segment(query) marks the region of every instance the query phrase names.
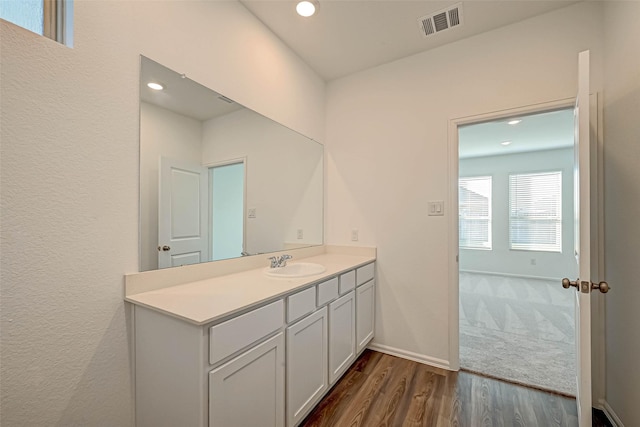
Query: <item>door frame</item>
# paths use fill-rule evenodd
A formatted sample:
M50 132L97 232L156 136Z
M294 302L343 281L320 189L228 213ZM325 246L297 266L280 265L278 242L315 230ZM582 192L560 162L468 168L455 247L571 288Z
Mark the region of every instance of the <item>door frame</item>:
M208 181L211 185L212 173L211 168L226 166L234 164L243 163L243 217L242 221L243 225L242 252L246 251L247 217L247 172L248 160L247 155L243 157L208 163L202 165L208 169ZM208 244L209 249L212 250L213 240L213 197L209 197L208 216L209 231ZM210 191L212 191L212 187L210 184Z
M449 368L456 371L460 370L459 345L459 263L458 209L459 149L458 130L459 126L503 119L515 116L533 114L556 109L575 107L575 97L562 99L468 116L449 119L448 128L448 177L449 217L448 221L449 233L448 275L449 293L448 297L449 309ZM592 131L593 156L592 165L597 193L592 199L596 201L597 211L592 213L592 220L598 229L592 231L592 238L596 240L591 256L596 258L597 273L599 277L604 277L604 226L602 221L604 208L603 199L603 156L602 117L600 100L596 94L591 94L590 111L595 127ZM605 376L604 329L604 298L598 294L592 304L592 383L593 407L604 408Z

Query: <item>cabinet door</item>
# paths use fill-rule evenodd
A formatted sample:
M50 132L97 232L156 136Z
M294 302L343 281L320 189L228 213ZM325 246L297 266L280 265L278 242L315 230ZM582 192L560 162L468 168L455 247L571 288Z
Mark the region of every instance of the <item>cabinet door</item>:
M291 427L299 423L310 411L328 388L327 359L327 345L328 341L327 322L327 308L324 307L289 327L286 332L287 336L287 426Z
M247 351L236 358L209 373L209 427L243 427L252 426L281 427L284 423L284 333L279 334Z
M357 319L356 323L357 327L357 331L356 335L357 341L357 353L360 353L374 336L375 290L375 281L372 280L356 289L356 307Z
M355 317L355 293L352 291L329 305L329 371L330 383L333 384L351 364L355 359L356 352Z

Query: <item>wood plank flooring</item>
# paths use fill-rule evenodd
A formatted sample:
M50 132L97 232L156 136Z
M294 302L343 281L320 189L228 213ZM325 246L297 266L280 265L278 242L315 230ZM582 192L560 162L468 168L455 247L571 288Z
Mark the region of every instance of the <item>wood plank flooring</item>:
M428 427L469 426L545 426L577 426L576 400L464 372L451 372L377 352L366 350L349 370L300 425L305 427L378 426ZM594 426L606 426L606 423L594 422Z

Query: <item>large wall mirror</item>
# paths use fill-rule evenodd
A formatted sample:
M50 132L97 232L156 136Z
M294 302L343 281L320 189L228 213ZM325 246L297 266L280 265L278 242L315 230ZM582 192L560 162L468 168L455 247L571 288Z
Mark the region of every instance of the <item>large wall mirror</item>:
M141 218L140 267L141 271L226 259L323 244L323 148L320 144L259 114L206 87L147 58L141 56L140 93L140 211ZM148 83L160 85L153 90Z

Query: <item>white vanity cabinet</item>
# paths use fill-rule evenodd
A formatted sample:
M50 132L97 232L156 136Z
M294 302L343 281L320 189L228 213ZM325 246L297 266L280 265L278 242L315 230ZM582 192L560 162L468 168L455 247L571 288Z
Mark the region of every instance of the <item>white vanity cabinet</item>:
M327 360L328 352L328 327L327 308L323 307L310 315L288 327L286 331L287 343L287 358L286 362L287 378L287 426L295 426L307 415L328 389L328 364Z
M250 348L226 363L209 372L209 427L243 427L253 425L259 425L267 427L281 427L284 422L284 373L285 349L284 336L282 332L260 344L256 344L283 326L283 302L280 300L256 309L209 328L210 361L212 365L250 346Z
M282 427L285 421L285 342L282 330L284 325L284 302L279 300L217 324L200 326L138 306L135 307L136 407L136 427L244 427L250 425Z
M357 346L356 350L357 354L361 353L372 339L374 335L375 315L375 292L374 263L363 266L357 269L356 306L356 338Z
M136 427L203 427L208 426L206 389L207 385L208 351L207 334L203 327L191 324L141 306L135 306L135 408Z
M282 332L251 349L209 373L209 427L242 427L249 426L280 427L284 425L284 353L285 349L284 336Z
M355 292L351 291L329 305L329 379L331 386L335 383L356 358L356 315Z
M355 360L373 337L374 319L374 263L339 269L320 283L312 281L287 293L279 293L268 302L251 309L239 305L238 315L219 316L217 320L194 322L137 303L134 307L136 427L245 427L249 426L292 427L298 426Z

